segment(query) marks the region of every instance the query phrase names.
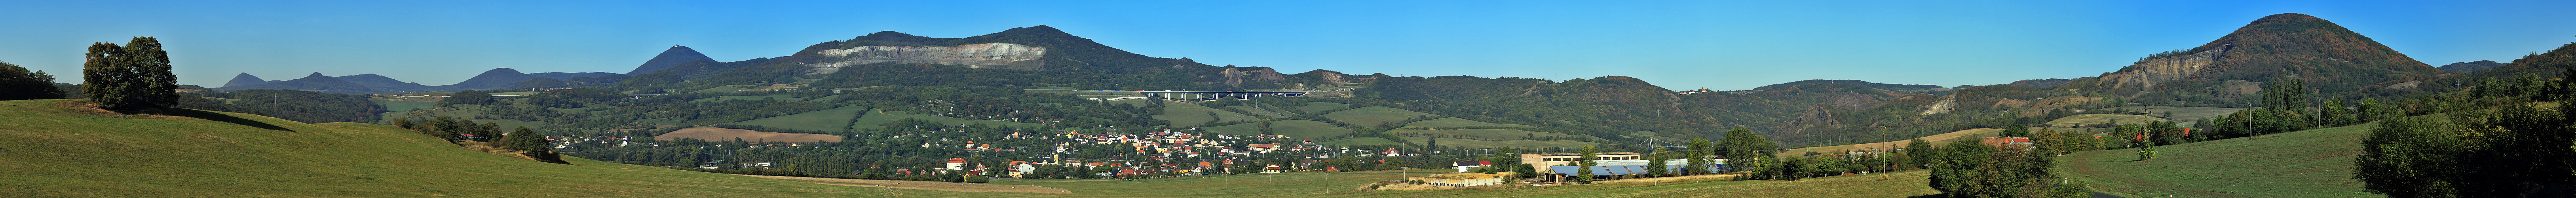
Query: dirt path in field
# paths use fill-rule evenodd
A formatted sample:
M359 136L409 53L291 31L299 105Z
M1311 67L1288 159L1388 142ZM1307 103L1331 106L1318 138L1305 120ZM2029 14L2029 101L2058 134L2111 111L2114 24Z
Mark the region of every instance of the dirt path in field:
M1072 194L1069 190L1031 185L1008 185L915 181L878 180L798 177L750 175L741 175L746 176L775 179L798 180L819 184L847 186L892 188L905 189L946 191L967 192L994 192L1017 193L1053 194Z

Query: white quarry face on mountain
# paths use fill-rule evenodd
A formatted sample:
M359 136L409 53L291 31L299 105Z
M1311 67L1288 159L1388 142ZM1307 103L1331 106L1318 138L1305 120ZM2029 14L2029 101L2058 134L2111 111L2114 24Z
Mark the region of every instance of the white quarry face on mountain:
M898 63L921 63L959 65L967 65L973 68L996 68L1013 64L1014 62L1035 60L1041 58L1047 50L1043 47L1004 43L985 43L953 46L863 46L844 49L833 49L821 51L816 53L837 58L846 58L839 61L816 65L815 67L835 68L854 65L891 62Z

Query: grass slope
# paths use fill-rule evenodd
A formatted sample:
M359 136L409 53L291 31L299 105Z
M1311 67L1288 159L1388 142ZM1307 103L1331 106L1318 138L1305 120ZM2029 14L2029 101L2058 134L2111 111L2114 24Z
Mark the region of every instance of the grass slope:
M2134 197L2163 197L2169 195L2180 197L2381 197L2361 191L2360 183L2349 178L2354 157L2361 153L2359 143L2376 124L2359 125L2299 131L2248 138L2226 139L2157 147L2158 159L2147 161L2135 161L2135 149L2108 150L2079 152L2059 157L2056 170L2060 175L2089 182L2097 191Z
M732 123L738 125L751 125L775 127L803 130L830 131L841 131L848 127L854 118L860 115L859 113L868 108L861 106L845 106L837 108L818 111L783 116L764 118Z
M1469 120L1452 117L1450 118L1444 118L1420 121L1405 125L1404 128L1431 128L1454 127L1493 127L1516 128L1537 128L1529 125L1509 124L1500 124Z
M436 103L430 102L402 101L384 100L371 100L369 101L374 102L386 107L386 111L397 112L409 111L414 109L429 108L433 107Z
M479 197L800 197L887 196L885 189L836 186L608 163L570 157L571 165L544 163L474 151L392 126L352 123L307 124L256 115L188 110L169 116L100 116L73 112L65 100L0 101L0 182L0 197L417 197L446 196Z
M1251 113L1252 116L1258 116L1266 118L1277 118L1288 117L1287 114L1266 110L1262 108L1254 106L1228 106L1228 108L1244 112Z
M1162 114L1152 115L1156 119L1169 121L1174 126L1190 127L1204 124L1210 120L1223 119L1218 122L1245 121L1254 120L1258 118L1238 113L1230 112L1193 104L1179 102L1165 101L1161 101L1166 103ZM1207 115L1212 112L1217 115L1214 119Z
M1294 108L1301 113L1309 115L1324 113L1328 111L1340 110L1341 109L1348 108L1352 105L1337 103L1315 102L1308 102L1306 106L1296 107Z
M1378 126L1382 123L1391 123L1400 125L1406 123L1395 123L1419 117L1430 116L1437 116L1433 114L1423 113L1400 109L1385 107L1372 106L1351 109L1324 114L1322 117L1328 118L1334 121L1357 126Z

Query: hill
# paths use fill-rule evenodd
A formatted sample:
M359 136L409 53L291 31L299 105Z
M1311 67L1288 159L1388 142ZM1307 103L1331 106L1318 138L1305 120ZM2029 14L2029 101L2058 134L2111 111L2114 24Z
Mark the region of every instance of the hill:
M455 84L439 86L442 88L456 90L477 89L490 89L503 88L513 84L525 81L536 77L534 77L510 68L495 68L482 73L461 82Z
M618 164L569 157L570 164L546 163L480 152L391 126L351 123L306 124L247 114L187 110L168 116L102 116L69 108L71 100L0 100L0 150L0 181L0 195L19 197L344 197L421 197L444 196L493 197L529 196L546 197L639 197L696 196L727 197L776 196L888 196L882 189L836 186Z
M1871 88L1893 91L1903 93L1929 93L1934 94L1945 93L1951 89L1945 87L1934 85L1916 85L1875 83L1858 80L1831 80L1815 79L1768 85L1755 88L1752 90L1772 90L1784 88L1791 86L1806 84L1828 83L1860 85Z
M2496 68L2506 64L2504 63L2500 63L2490 60L2480 60L2482 61L2466 62L2457 62L2437 67L2437 69L2445 72L2460 73L2470 73L2476 71Z
M388 92L337 78L323 75L317 72L301 78L291 80L238 86L228 86L214 89L220 91L230 91L260 89L291 90L311 91L328 93L351 94L388 93ZM247 80L256 80L255 76ZM239 76L249 76L245 74Z
M645 74L669 68L681 63L702 60L713 61L713 59L708 57L703 54L685 46L674 45L647 61L625 75L638 75Z
M438 91L431 86L423 85L416 83L405 82L375 74L361 74L355 75L333 77L341 80L365 86L379 91L394 92L415 92Z
M2117 71L2104 75L2097 81L2075 82L2068 88L2090 90L2109 90L2112 94L2135 97L2138 103L2154 104L2175 101L2224 103L2253 92L2246 89L2225 89L2239 84L2280 82L2295 79L2303 80L2323 96L2396 96L2417 94L2423 91L2410 85L2424 83L2442 72L2360 34L2323 19L2304 14L2284 13L2260 18L2222 37L2196 47L2151 55Z
M249 85L277 82L278 81L266 81L252 75L245 73L240 73L223 85L225 87Z

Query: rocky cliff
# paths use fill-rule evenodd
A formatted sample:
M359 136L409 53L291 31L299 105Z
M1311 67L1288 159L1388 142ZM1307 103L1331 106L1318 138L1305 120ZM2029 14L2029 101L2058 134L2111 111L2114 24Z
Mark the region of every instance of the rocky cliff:
M1025 66L1040 67L1044 65L1031 61L1044 57L1048 48L1035 46L1006 43L982 43L952 46L859 46L850 48L822 50L815 54L841 59L833 62L823 63L817 67L840 67L876 63L919 63L957 65L965 65L971 68L1000 68L1029 60L1026 64L1040 64Z
M2233 44L2220 44L2219 46L2206 50L2185 54L2177 54L2146 58L2121 69L2122 70L2101 77L2105 82L2110 83L2116 88L2148 88L2164 82L2186 78L2202 71L2215 63L2231 48Z
M2266 16L2208 43L2189 49L2172 51L2151 55L2117 71L2103 75L2098 81L2067 85L2066 89L2099 90L2145 102L2185 101L2212 102L2238 101L2228 95L2240 95L2232 87L2293 79L2304 80L2310 89L2323 96L2337 96L2359 94L2388 95L2422 90L2401 89L2398 85L2435 79L2441 72L2360 34L2323 19L2303 14L2286 13Z

